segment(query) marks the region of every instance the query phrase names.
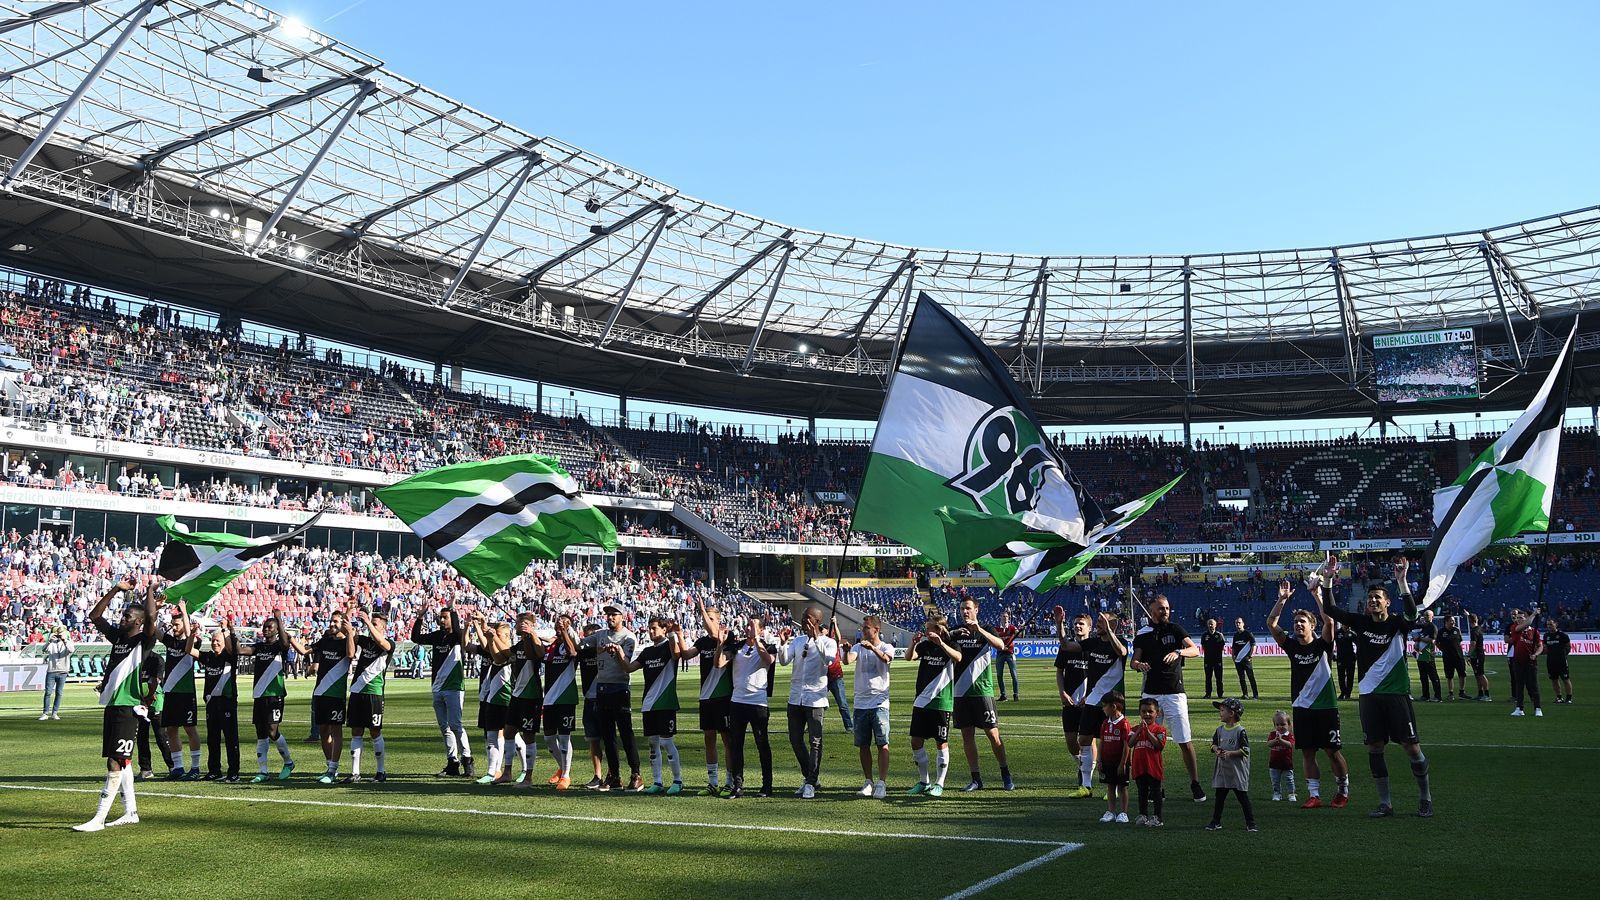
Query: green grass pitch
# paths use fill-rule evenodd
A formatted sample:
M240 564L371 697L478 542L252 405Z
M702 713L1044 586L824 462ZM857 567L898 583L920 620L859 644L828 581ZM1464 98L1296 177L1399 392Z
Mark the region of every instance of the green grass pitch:
M1351 745L1352 807L1306 811L1271 801L1264 744L1273 707L1288 707L1286 666L1277 658L1257 661L1264 699L1247 704L1245 723L1258 745L1251 776L1262 832L1246 834L1236 805L1229 805L1222 833L1203 831L1210 809L1190 803L1178 752L1168 747L1168 826L1160 830L1097 823L1105 801L1064 799L1077 770L1064 748L1048 663L1022 662L1024 701L998 706L1018 791L1002 793L994 760L980 736L980 757L989 789L963 795L967 772L958 738L952 745L951 790L939 800L903 796L916 773L905 737L914 670L896 663L890 801L860 799L857 753L830 710L822 793L812 802L789 798L800 779L785 733L773 734L778 799L731 801L687 796L705 781L700 734L679 732L687 794L674 798L548 789L549 753L540 746L538 786L528 791L433 778L443 757L424 682L391 679L385 729L391 779L386 785L320 786L321 749L307 742L309 681L291 681L286 730L300 771L285 785L139 782L141 825L85 836L67 830L90 815L103 774L98 752L100 714L88 685L70 687L62 722L37 722L39 695L0 694L0 897L301 895L323 898L404 893L440 898L510 891L521 896L798 896L947 897L978 889L986 897L1026 897L1122 893L1129 879L1197 895L1364 895L1403 890L1420 896L1568 891L1598 831L1588 777L1599 760L1600 660L1575 658L1576 705L1545 704L1545 718L1510 718L1504 665L1494 676L1495 703L1418 704L1419 727L1432 768L1436 818L1415 819L1415 788L1398 747L1388 753L1399 817L1381 822L1364 818L1375 801L1364 748ZM248 696L241 698L242 762L246 777L255 769ZM1196 735L1208 736L1217 719L1209 703L1190 695ZM681 685L684 725L694 726L692 674ZM787 685L780 672L773 724L781 733ZM1346 739L1358 733L1354 703L1341 704ZM574 769L585 780L586 754L580 747ZM1209 788L1210 760L1202 753L1202 781ZM472 735L482 765L481 732ZM1189 665L1191 688L1201 673Z

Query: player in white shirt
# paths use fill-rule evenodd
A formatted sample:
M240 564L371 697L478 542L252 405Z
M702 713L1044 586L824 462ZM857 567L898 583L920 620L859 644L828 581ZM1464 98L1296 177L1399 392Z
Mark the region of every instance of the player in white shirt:
M837 642L823 632L821 610L810 606L802 617L800 635L783 628L778 655L779 664L792 666L791 681L787 710L789 737L803 777L802 785L795 795L806 799L814 798L818 783L817 778L822 756L823 720L829 701L828 669L838 650Z
M854 699L855 707L854 742L858 749L865 783L859 793L862 797L885 798L889 753L890 666L893 659L893 646L881 640L881 620L876 616L868 616L862 623L862 640L849 648L846 661L855 666ZM872 746L877 748L878 776L875 781L872 776Z

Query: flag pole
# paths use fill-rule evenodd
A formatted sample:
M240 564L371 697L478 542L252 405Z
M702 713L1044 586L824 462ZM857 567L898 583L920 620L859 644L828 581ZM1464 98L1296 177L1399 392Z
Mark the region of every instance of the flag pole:
M1550 541L1551 541L1549 529L1547 523L1546 535L1542 546L1540 564L1540 576L1534 612L1542 609L1548 575L1548 561Z

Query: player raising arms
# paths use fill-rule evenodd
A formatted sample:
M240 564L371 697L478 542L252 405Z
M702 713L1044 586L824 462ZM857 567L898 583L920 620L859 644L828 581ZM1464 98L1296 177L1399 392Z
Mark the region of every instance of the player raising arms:
M516 616L511 654L511 698L506 729L513 734L512 746L521 771L515 783L520 787L531 787L534 767L537 755L537 737L542 721L543 688L540 671L546 647L537 637L537 617L531 612L522 612ZM508 775L511 767L507 762L505 768Z
M1068 650L1065 645L1070 641L1076 646L1089 638L1093 627L1091 617L1086 613L1078 613L1072 617L1072 628L1070 636L1066 628L1066 618L1064 608L1056 605L1053 612L1059 647L1055 662L1059 698L1062 705L1061 720L1067 746L1074 762L1082 760L1079 727L1080 705L1087 687L1086 683L1087 661L1082 652L1076 649ZM1068 792L1067 797L1076 799L1089 798L1093 791L1080 779L1080 785Z
M473 774L470 743L462 721L462 709L464 698L464 680L462 651L464 632L458 612L448 607L441 608L437 615L437 628L429 632L421 631L432 601L424 600L416 614L411 635L413 643L430 647L431 691L436 722L443 738L447 757L446 766L436 775L444 777Z
M1083 640L1062 640L1060 646L1064 649L1083 654L1086 661L1085 685L1078 715L1080 755L1080 787L1091 790L1096 754L1095 742L1105 718L1103 704L1106 697L1123 689L1127 649L1118 636L1114 615L1103 612L1098 616L1096 632ZM1202 793L1195 802L1202 802L1206 799Z
M385 744L382 734L385 698L385 677L393 647L388 635L388 617L379 611L369 615L357 607L351 606L347 650L353 672L347 718L352 734L351 743L352 767L345 783L359 783L365 731L370 730L376 771L373 779L381 783L386 781Z
M145 656L152 652L156 642L155 619L157 608L156 592L153 582L147 586L142 606L136 603L135 584L125 577L103 595L90 612L89 619L111 644L106 674L99 691L99 700L104 707L102 737L102 754L106 759L107 776L94 817L72 829L81 832L96 832L108 827L107 816L120 790L124 814L108 824L112 827L139 823L131 763L137 731L138 715L136 711L142 700L142 675ZM113 625L104 617L110 602L119 592L128 596L118 625Z
M169 778L193 781L201 778L200 765L201 747L198 729L198 710L193 650L196 643L193 626L182 603L173 603L169 629L159 638L166 649L166 678L162 688L166 696L162 722L167 732L167 743L171 750ZM190 764L187 772L183 767L181 734L187 738Z
M281 730L286 694L287 653L291 648L303 657L309 650L302 642L284 630L282 608L274 608L273 615L264 622L257 640L251 647L254 674L252 719L257 739L258 774L250 781L257 784L268 781L267 758L269 746L275 744L283 764L278 779L287 781L295 767L286 739Z
M978 602L968 596L958 605L962 623L950 632L950 641L961 653L956 665L954 725L961 730L965 755L971 771L971 781L963 791L969 792L981 790L983 786L975 737L975 729L983 728L999 766L1004 790L1012 791L1015 787L998 727L994 703L993 650L1004 649L1004 640L982 628L978 621Z
M914 701L909 730L910 742L919 775L918 782L906 792L914 795L926 792L931 797L942 796L949 763L948 738L954 704L955 665L962 659L962 651L949 640L946 616L936 613L927 619L922 632L914 636L906 659L918 662ZM931 738L935 743L936 757L934 775L930 778L929 756L924 743Z
M205 689L206 729L208 752L208 769L205 780L223 779L228 783L237 783L240 764L240 753L237 714L237 692L238 644L231 623L225 621L211 634L208 650L192 649L193 657L205 672ZM227 761L226 776L221 768L224 749Z
M1279 623L1282 612L1293 591L1289 581L1280 584L1278 601L1267 618L1268 629L1276 643L1284 650L1291 667L1292 725L1304 763L1310 797L1300 808L1312 809L1321 807L1320 774L1317 758L1319 749L1327 753L1337 786L1332 808L1344 808L1348 801L1348 766L1342 752L1341 725L1329 659L1334 651L1334 627L1332 618L1324 618L1319 630L1310 611L1296 610L1292 617L1293 637L1282 631ZM1337 560L1331 556L1323 570L1310 573L1306 580L1308 590L1320 600L1322 591L1328 592L1330 607L1333 580L1337 573Z
M312 701L313 721L318 728L320 742L325 758L325 773L317 778L319 784L330 785L337 781L337 770L343 749L342 745L348 702L347 693L351 660L349 649L350 632L347 613L341 609L331 612L328 629L310 648L311 667L315 678Z
M545 650L544 667L543 729L548 747L556 761L556 771L548 781L559 791L566 791L570 785L570 772L573 759L572 735L575 725L578 694L577 677L577 638L571 616L563 613L557 616L554 637Z
M1362 731L1369 753L1369 762L1379 795L1379 806L1368 815L1376 819L1394 815L1384 752L1390 740L1399 742L1409 757L1419 791L1419 817L1433 816L1428 763L1421 747L1409 692L1409 679L1406 661L1406 635L1415 624L1416 609L1407 580L1409 562L1401 556L1394 563L1395 580L1403 600L1404 612L1399 617L1390 612L1391 600L1387 589L1380 585L1368 586L1365 614L1348 613L1335 607L1331 593L1319 593L1317 598L1323 614L1350 628L1356 640L1360 696L1358 702Z
M504 761L504 739L511 697L510 665L512 656L510 626L502 622L492 627L488 626L483 613L479 610L471 615L468 628L466 648L468 652L482 657L484 662L481 667L477 724L484 734L488 764L486 772L476 782L484 785L510 782L502 765Z
M676 721L679 704L677 693L677 664L680 654L680 637L677 623L653 616L648 622L647 635L651 643L628 664L629 671L644 670L644 692L641 702L644 734L650 743L653 784L642 791L647 794L679 795L682 791L682 774L678 748L675 743ZM673 777L671 785L663 787L663 757L670 766Z
M696 596L695 602L705 634L693 643L680 649L680 658L698 657L700 666L699 727L704 739L707 786L699 792L699 796L719 796L718 781L718 741L720 737L725 757L728 752L732 686L729 670L716 664L717 657L731 637L723 629L718 611L708 607Z

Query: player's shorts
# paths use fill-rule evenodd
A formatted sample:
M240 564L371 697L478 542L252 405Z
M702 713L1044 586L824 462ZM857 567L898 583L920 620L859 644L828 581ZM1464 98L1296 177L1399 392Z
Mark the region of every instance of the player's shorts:
M643 724L643 733L645 737L674 737L677 729L677 710L654 710L642 712Z
M985 696L955 697L952 724L957 728L980 728L987 729L997 727L997 719L993 697Z
M513 697L507 711L507 726L525 734L539 733L542 717L542 697L519 698Z
M1569 677L1569 667L1568 662L1564 659L1558 662L1554 659L1550 657L1546 657L1547 677L1551 679L1559 679ZM170 697L169 699L169 708L170 710Z
M1061 721L1064 734L1071 736L1079 735L1080 707L1076 704L1064 706L1061 711Z
M1485 657L1482 655L1473 655L1468 658L1473 676L1485 676Z
M1335 708L1329 709L1318 709L1294 707L1291 712L1297 747L1302 750L1340 750L1342 746L1341 725L1339 710Z
M1173 694L1144 694L1143 698L1157 700L1160 723L1168 730L1170 743L1183 744L1191 742L1192 734L1190 726L1186 692Z
M548 735L568 736L572 734L575 726L576 710L575 704L554 704L545 706L543 710L543 732Z
M257 740L272 738L272 730L281 723L283 719L285 697L261 697L254 699L252 713L252 722L255 727Z
M127 761L133 757L139 719L132 706L108 706L104 708L103 721L102 757Z
M313 696L312 701L313 723L319 726L326 725L343 726L346 720L347 698L343 695L337 696Z
M1443 665L1444 677L1448 678L1457 677L1465 678L1466 672L1465 662L1463 657L1459 655L1454 656L1446 655L1443 658Z
M167 693L165 697L162 718L165 727L173 727L196 726L198 719L197 695L191 693Z
M1392 741L1402 743L1415 743L1419 741L1412 701L1408 695L1396 694L1363 694L1358 699L1358 709L1364 742Z
M731 697L699 701L699 730L703 732L725 732L731 730Z
M1126 786L1129 782L1129 774L1123 770L1120 758L1107 765L1102 765L1101 770L1102 774L1101 783L1110 786Z
M583 740L589 742L599 742L601 738L601 731L599 721L599 699L584 698L581 726Z
M1098 738L1100 726L1106 721L1102 706L1085 702L1079 705L1079 718L1078 727L1080 736L1088 736L1094 739Z
M382 728L385 705L385 697L380 695L358 693L350 696L348 705L347 722L352 729L370 729L377 730Z
M888 746L890 734L890 722L889 709L886 705L873 708L863 709L858 708L854 711L853 734L853 744L859 748Z
M938 744L947 744L953 714L949 711L937 710L927 707L914 707L911 716L909 735L914 738L931 739Z
M507 722L509 707L481 701L478 708L477 727L482 731L499 732L503 730Z

